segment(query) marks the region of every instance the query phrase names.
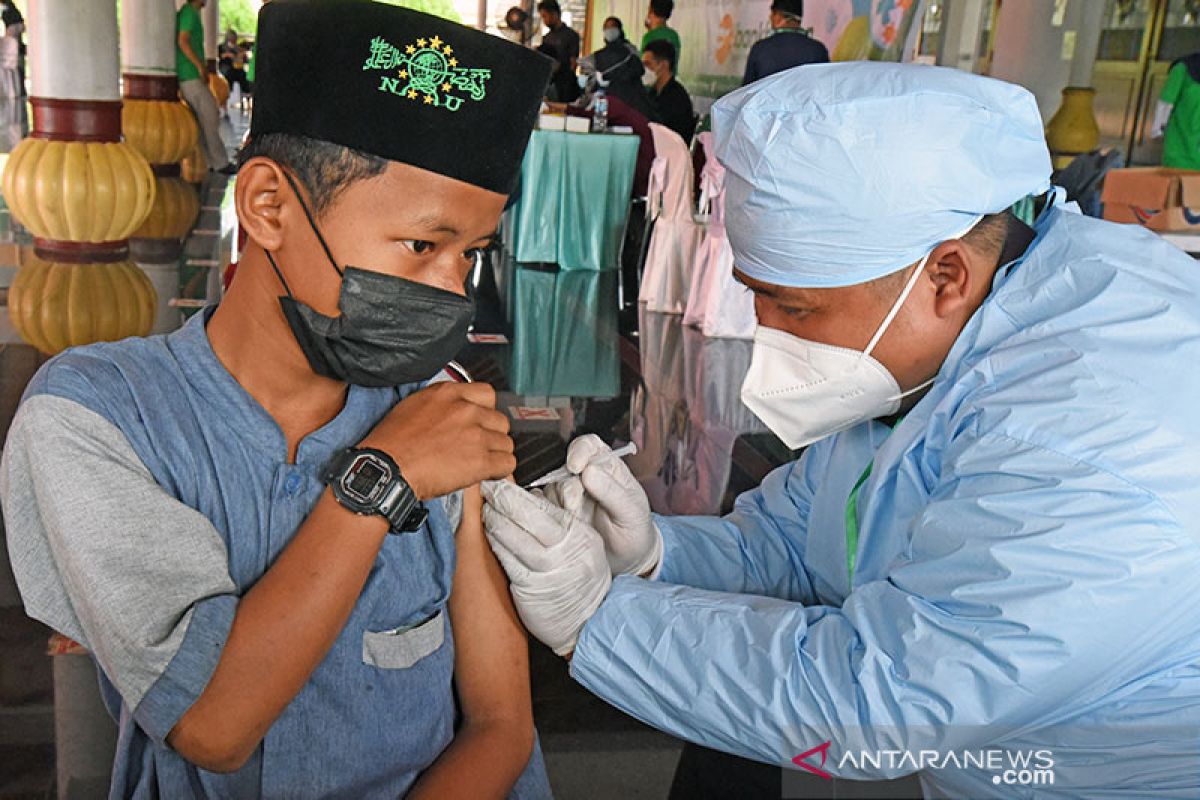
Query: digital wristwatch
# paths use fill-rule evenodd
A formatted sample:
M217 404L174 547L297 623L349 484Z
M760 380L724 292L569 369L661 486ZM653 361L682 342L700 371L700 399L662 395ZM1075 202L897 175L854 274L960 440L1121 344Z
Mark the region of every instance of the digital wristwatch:
M385 517L390 523L389 532L396 533L414 532L420 529L429 514L402 475L396 462L385 452L372 448L347 448L336 453L324 470L322 480L331 490L338 503L354 513L365 516L376 515Z

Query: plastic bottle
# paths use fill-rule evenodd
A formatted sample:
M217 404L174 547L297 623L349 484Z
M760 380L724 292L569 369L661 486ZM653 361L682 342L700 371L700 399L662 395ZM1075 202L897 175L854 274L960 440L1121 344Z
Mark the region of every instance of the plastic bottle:
M607 130L607 116L608 106L606 94L603 89L598 89L595 94L594 101L592 132L599 133L605 133Z

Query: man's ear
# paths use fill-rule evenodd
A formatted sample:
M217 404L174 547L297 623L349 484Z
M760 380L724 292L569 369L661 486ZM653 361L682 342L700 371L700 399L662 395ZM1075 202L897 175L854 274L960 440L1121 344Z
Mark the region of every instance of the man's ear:
M279 250L284 242L284 202L290 191L281 167L275 161L262 157L255 157L246 162L239 170L235 190L235 207L240 223L250 239L267 251Z
M972 278L976 265L971 262L978 258L977 254L958 240L951 240L942 243L931 252L925 269L935 289L934 310L937 316L944 318L957 315L962 309L970 304L974 283Z

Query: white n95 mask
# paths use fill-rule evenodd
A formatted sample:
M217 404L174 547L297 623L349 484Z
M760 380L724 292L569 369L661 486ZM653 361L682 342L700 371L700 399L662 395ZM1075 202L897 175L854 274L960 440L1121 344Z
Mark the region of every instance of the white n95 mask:
M741 399L790 449L797 449L869 419L891 415L898 411L903 398L928 386L932 379L907 391L902 391L892 374L871 354L916 284L929 257L928 253L918 264L897 299L863 351L806 340L779 330L757 326L751 364L741 389Z

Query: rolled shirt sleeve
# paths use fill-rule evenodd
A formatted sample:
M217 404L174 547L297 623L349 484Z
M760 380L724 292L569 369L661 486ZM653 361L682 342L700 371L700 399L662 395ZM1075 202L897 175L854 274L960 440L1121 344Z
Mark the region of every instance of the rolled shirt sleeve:
M120 430L104 417L74 401L51 395L36 395L24 401L13 422L0 464L0 491L13 570L28 614L87 647L146 733L160 744L208 683L218 661L237 608L238 596L229 571L226 544L208 519L165 492L138 457Z
M849 749L970 747L1019 730L1037 729L1067 710L1117 696L1151 670L1193 650L1200 628L1200 555L1197 544L1159 499L1124 479L1071 457L1005 436L988 434L958 443L945 462L952 465L914 518L908 555L883 578L857 587L841 606L812 605L621 578L582 632L570 671L584 686L637 718L690 741L769 763L784 764L813 743L833 739ZM893 777L855 769L841 778ZM742 545L713 550L726 562ZM727 529L717 541L733 542L737 535Z

